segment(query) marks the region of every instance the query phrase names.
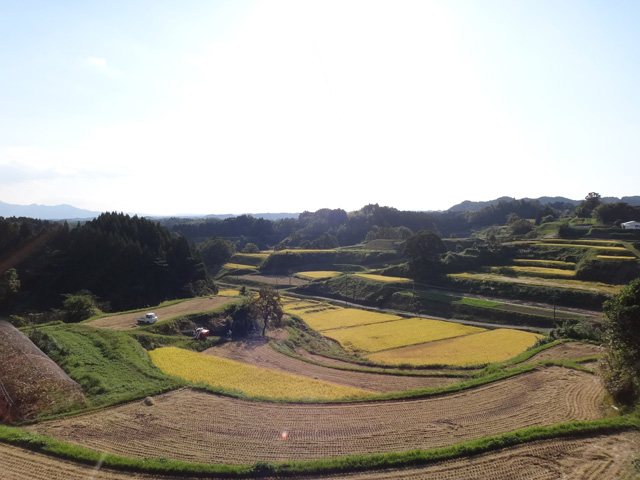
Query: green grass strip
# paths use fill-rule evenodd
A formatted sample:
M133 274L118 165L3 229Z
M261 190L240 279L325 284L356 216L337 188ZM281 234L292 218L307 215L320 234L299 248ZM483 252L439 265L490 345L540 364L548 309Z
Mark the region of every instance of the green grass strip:
M389 468L413 467L426 465L430 463L485 453L530 442L550 439L599 435L640 428L640 419L627 415L619 417L596 420L562 423L551 426L531 427L431 450L414 450L405 452L349 456L329 459L282 462L259 462L252 465L236 465L192 463L162 458L150 459L136 459L101 453L84 447L72 445L41 435L29 433L17 428L0 425L0 442L11 444L38 452L85 464L100 464L108 468L137 472L185 475L213 475L231 478L244 478L270 475L289 476L304 474L318 474L341 473Z

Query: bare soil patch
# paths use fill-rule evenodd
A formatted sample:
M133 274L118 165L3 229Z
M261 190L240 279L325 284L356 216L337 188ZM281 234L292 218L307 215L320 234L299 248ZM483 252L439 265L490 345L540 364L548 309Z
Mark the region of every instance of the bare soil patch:
M561 478L568 480L632 480L640 474L631 463L640 451L640 432L625 432L584 438L570 438L539 441L474 456L436 463L422 467L364 472L360 473L301 477L311 480L317 478L334 478L388 480L422 479L437 480L466 480L470 478L490 478L494 480L554 480ZM0 443L0 463L4 480L84 480L88 478L100 480L151 479L173 480L177 478L189 480L188 477L159 476L110 470L97 466L80 464Z
M400 392L405 390L445 386L463 380L460 378L428 376L406 376L341 370L312 364L278 352L268 345L268 340L258 338L241 342L231 342L216 346L204 351L203 353L279 371L357 388L383 393L392 392Z
M188 300L164 307L152 307L147 310L154 312L158 317L159 321L184 315L209 311L213 310L227 303L238 300L234 297L213 296L215 297L209 297L197 298ZM104 317L88 322L88 325L115 330L131 330L138 326L136 319L145 313L143 312L135 312Z
M179 460L215 463L249 464L255 462L328 458L347 455L405 451L417 448L429 449L536 425L548 425L575 420L602 418L605 413L601 401L605 393L596 375L559 367L548 367L458 393L414 400L341 404L279 404L244 401L189 389L183 389L156 396L154 405L148 406L142 400L87 414L30 425L26 429L99 451L133 457L162 456ZM288 432L287 439L281 438L284 430Z

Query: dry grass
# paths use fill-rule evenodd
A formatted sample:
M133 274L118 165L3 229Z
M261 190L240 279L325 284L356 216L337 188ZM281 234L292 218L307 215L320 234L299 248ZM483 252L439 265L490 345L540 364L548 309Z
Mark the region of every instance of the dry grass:
M164 347L149 352L151 359L163 372L194 382L201 382L216 387L242 392L250 396L297 400L312 399L331 399L354 398L370 395L372 392L272 370L174 347Z
M367 355L369 359L376 362L396 365L405 363L418 365L441 364L460 366L476 365L504 361L517 355L532 345L542 336L523 331L507 329L497 329L450 339Z

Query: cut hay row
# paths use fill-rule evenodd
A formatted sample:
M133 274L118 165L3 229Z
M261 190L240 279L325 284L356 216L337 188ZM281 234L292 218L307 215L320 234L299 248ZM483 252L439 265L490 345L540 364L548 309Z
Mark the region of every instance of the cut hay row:
M272 348L264 341L257 340L249 342L231 342L213 347L202 353L267 368L290 374L298 375L333 383L382 393L401 392L406 390L442 387L465 379L461 378L438 376L425 376L393 375L374 373L370 372L342 370L316 365L278 352Z
M634 256L621 256L601 255L597 255L596 259L605 260L626 261L634 261L638 260L638 258Z
M201 382L211 386L233 391L241 392L249 396L291 400L320 399L334 400L363 397L370 395L372 391L354 388L256 366L174 347L162 347L149 352L152 362L165 373L196 383Z
M359 479L390 480L426 479L433 480L466 480L470 478L490 478L494 480L556 479L575 480L631 480L638 477L638 471L633 463L640 448L640 432L630 431L603 435L542 440L473 456L437 462L418 467L330 475L295 477L310 480L319 478L361 480ZM83 465L10 445L0 444L0 463L3 475L8 480L83 480L87 479L106 480L122 480L135 478L141 480L161 479L168 480L193 480L197 477L184 476L176 477L124 472L107 469L98 464Z
M367 454L437 448L531 426L546 426L569 421L603 418L604 412L601 402L604 391L597 377L583 372L557 367L548 367L457 393L413 400L343 404L278 404L244 401L187 389L183 389L156 396L152 405L139 401L79 416L59 419L28 426L28 430L102 452L137 458L152 456L209 463L249 464L255 462L330 458L355 454ZM282 431L288 431L288 437L282 438Z
M226 296L214 296L216 297L197 298L180 302L167 306L158 306L149 308L147 311L153 311L158 317L159 321L161 321L180 316L195 313L212 311L236 299ZM145 312L139 312L128 313L104 317L88 322L88 325L95 327L117 330L128 330L136 328L138 325L136 319Z
M420 318L410 318L339 329L323 330L322 334L337 341L348 351L377 352L390 349L472 334L484 331L482 328L450 322Z
M504 329L497 329L479 333L402 348L371 354L366 357L377 363L396 365L402 364L427 365L433 364L462 366L477 365L504 361L514 357L533 345L542 336L520 330Z

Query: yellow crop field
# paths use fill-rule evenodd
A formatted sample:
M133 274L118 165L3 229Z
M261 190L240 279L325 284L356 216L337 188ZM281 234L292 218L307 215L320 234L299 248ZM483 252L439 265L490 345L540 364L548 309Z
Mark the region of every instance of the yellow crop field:
M339 342L345 349L353 351L376 352L389 349L435 341L447 338L456 337L484 331L484 329L476 327L438 320L417 318L409 318L400 320L361 326L323 331L323 335Z
M228 263L224 264L224 267L231 269L241 269L252 270L256 270L256 267L250 265L234 263Z
M560 267L562 266L575 267L575 262L569 262L553 260L533 259L514 259L513 262L517 264L528 265L534 265L541 264L552 265Z
M638 260L638 258L634 256L619 256L601 255L597 255L597 259L610 260L631 261Z
M398 320L402 318L398 316L390 314L374 312L359 309L335 307L331 308L327 304L327 309L314 311L310 313L298 313L299 316L312 328L318 331L322 331L330 329L337 329L356 326Z
M547 275L569 277L575 277L575 271L571 270L545 267L527 266L511 266L507 268L509 268L518 273L528 274ZM500 267L494 267L491 271L500 271Z
M343 272L335 271L306 271L302 272L298 272L297 275L304 278L311 279L322 279L331 278L339 275Z
M402 282L411 282L411 279L403 277L396 277L380 275L372 274L357 273L354 275L360 277L374 280L384 282L391 282L395 283Z
M458 366L476 365L488 363L505 361L519 354L534 344L540 335L522 331L509 329L497 329L435 342L376 353L366 356L371 360L376 362L395 365L405 363L418 365L443 364Z
M368 391L272 370L174 347L164 347L148 352L154 364L164 372L194 382L202 382L213 386L242 392L250 396L254 396L294 400L313 399L327 399L358 398L372 394Z
M239 290L237 289L225 288L223 289L219 289L217 296L238 296L239 294Z

